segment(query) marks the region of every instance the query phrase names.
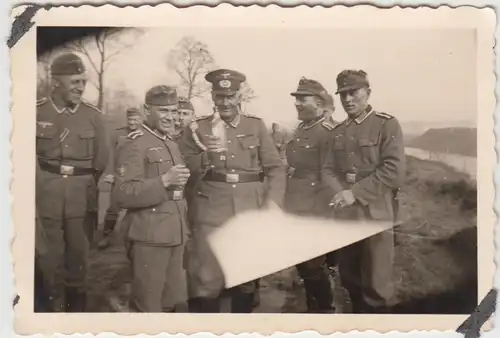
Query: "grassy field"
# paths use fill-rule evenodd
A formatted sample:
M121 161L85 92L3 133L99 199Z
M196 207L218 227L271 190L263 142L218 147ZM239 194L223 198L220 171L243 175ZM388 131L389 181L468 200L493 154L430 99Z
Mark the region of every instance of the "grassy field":
M470 313L476 304L477 277L476 186L463 174L457 172L443 164L407 157L407 182L401 193L402 210L405 218L405 223L395 229L396 237L396 258L393 278L396 288L397 305L394 310L399 313ZM91 259L89 312L122 311L127 298L130 275L129 266L122 247L119 232L114 235L113 246L104 251L92 250ZM261 283L261 302L255 312L280 313L296 313L305 311L305 297L294 268L285 270L264 278ZM348 305L341 289L335 290L341 308ZM103 204L101 209L105 210L105 194L103 194Z

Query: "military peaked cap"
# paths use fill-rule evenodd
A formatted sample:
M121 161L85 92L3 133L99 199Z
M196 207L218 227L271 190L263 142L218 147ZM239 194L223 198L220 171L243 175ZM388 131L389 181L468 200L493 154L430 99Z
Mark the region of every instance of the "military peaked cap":
M194 108L190 100L185 97L179 97L179 109L185 109L194 111Z
M337 90L336 94L343 92L357 89L365 87L367 88L369 87L369 83L366 72L362 70L345 70L338 74L337 79Z
M214 71L213 71L206 74L205 79L212 84L212 91L220 94L224 94L231 95L235 93L239 90L242 83L246 81L246 76L239 72L233 70L223 69L219 69Z
M51 75L76 75L81 74L85 72L85 67L83 63L81 58L77 55L73 53L66 53L56 57L53 61L51 65Z
M151 88L146 94L145 99L145 104L155 106L160 106L177 105L178 101L177 92L175 87L163 85L159 85Z

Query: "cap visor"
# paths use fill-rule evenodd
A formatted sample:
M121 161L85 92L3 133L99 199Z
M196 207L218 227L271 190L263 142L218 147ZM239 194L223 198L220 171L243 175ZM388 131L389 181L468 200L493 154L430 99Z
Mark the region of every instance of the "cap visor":
M311 92L305 91L295 91L297 92L293 92L289 95L294 96L315 96L316 94Z
M366 86L360 85L349 85L351 86L346 86L341 88L337 90L335 94L338 94L342 92L354 90L359 89L364 87Z
M212 90L213 93L217 95L222 95L229 96L233 95L237 93L237 91L218 90Z

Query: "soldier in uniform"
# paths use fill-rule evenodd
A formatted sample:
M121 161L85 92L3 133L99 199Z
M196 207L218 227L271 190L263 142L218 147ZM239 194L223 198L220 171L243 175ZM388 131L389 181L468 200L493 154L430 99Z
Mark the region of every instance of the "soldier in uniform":
M335 125L330 122L330 118L324 116L328 101L328 95L324 87L317 81L310 79L302 78L299 82L297 90L291 94L296 100L295 104L300 122L294 133L293 138L287 145L286 150L287 161L289 165L287 187L285 195L285 207L286 211L296 215L329 217L331 213L328 205L333 195L341 190L340 184L336 181L331 172L322 171ZM308 312L333 313L335 309L333 305L333 290L330 282L326 256L321 256L296 266L299 274L303 280L307 298Z
M97 183L109 161L108 140L100 110L80 100L86 85L85 69L80 57L70 52L56 58L51 65L52 83L52 91L50 97L41 99L37 104L36 151L40 168L37 179L41 181L36 192L38 213L48 240L48 259L54 263L54 273L50 277L53 282L51 300L54 311L84 312L86 303L86 287L85 283L89 243L97 224Z
M143 117L139 109L135 108L130 108L126 110L127 118L127 126L117 129L111 136L110 155L110 161L104 177L104 181L112 186L114 183L114 171L115 157L114 155L120 142L131 132L141 128ZM99 241L97 245L99 249L106 249L110 244L110 236L113 232L118 218L119 210L114 200L110 198L110 204L105 216L103 231L103 238Z
M187 205L184 195L184 187L189 177L189 171L185 166L177 145L171 136L174 131L175 117L178 102L176 90L172 87L160 85L152 88L145 95L145 111L146 121L141 129L130 132L117 151L115 182L113 197L119 207L127 210L123 220L127 252L131 260L133 275L130 308L139 312L175 312L175 305L186 301L187 291L185 271L183 267L184 246L189 236L189 231L186 219Z
M188 271L191 278L191 294L193 298L190 307L190 312L220 312L220 293L224 285L224 277L216 260L207 244L206 237L212 231L240 212L268 207L282 207L285 182L285 171L276 149L264 123L261 119L250 115L241 114L239 104L241 99L240 86L246 79L245 75L233 70L219 69L206 74L205 79L212 84L212 97L216 110L213 115L196 119L186 131L180 144L181 149L190 170L200 177L193 202L193 241L198 264L194 267L190 265ZM231 313L252 313L257 282L251 281L231 289ZM263 178L267 178L268 183L263 186Z
M177 142L181 139L185 129L194 118L194 108L192 104L188 98L182 96L177 99L179 100L177 118L175 128L174 138Z
M398 222L398 207L397 192L403 183L405 172L405 162L402 131L398 120L390 114L375 111L368 102L371 91L366 72L359 70L344 70L337 77L338 93L348 118L335 128L332 151L326 166L334 170L344 189L333 197L332 204L337 209L336 216L346 219L363 219L393 221ZM350 293L354 313L386 313L390 307L393 294L392 274L394 247L392 231L386 231L341 249L339 257L341 282Z

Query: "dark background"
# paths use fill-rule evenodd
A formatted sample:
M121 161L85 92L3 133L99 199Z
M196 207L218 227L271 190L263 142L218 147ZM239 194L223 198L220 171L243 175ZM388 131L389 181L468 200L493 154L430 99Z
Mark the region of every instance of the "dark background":
M43 27L37 27L37 57L47 52L72 40L97 34L104 30L111 29L111 27L58 27L47 26Z

